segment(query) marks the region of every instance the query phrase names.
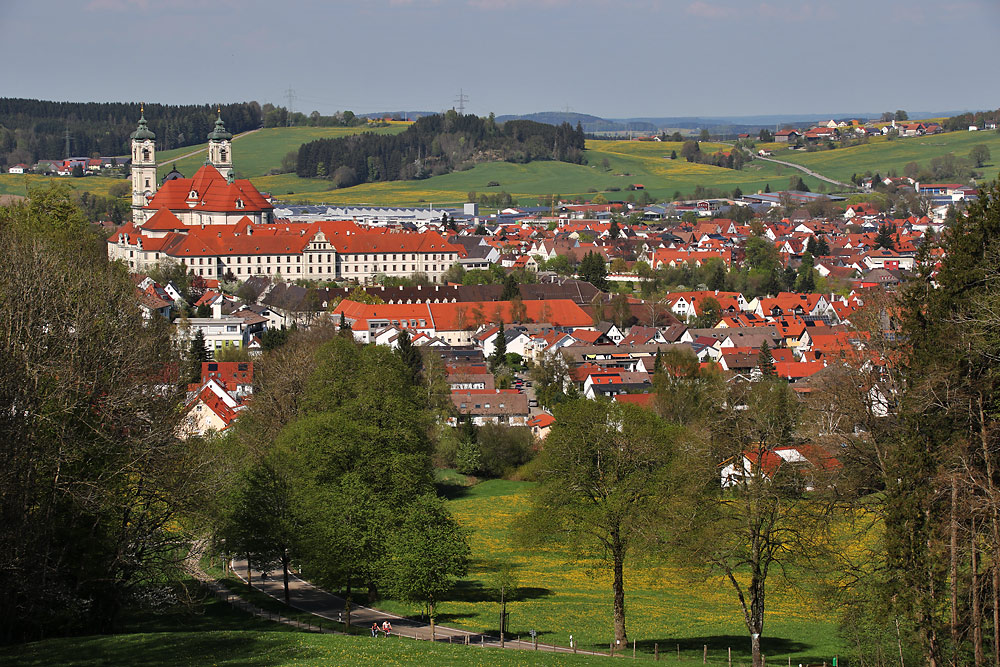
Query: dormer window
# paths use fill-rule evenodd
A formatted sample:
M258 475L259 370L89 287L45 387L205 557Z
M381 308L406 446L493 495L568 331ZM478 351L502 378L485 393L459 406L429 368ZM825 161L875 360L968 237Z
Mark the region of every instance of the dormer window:
M244 207L244 203L242 199L236 199L235 202L235 207L238 209L243 209Z
M198 197L198 193L197 191L192 189L189 194L189 199L197 199Z

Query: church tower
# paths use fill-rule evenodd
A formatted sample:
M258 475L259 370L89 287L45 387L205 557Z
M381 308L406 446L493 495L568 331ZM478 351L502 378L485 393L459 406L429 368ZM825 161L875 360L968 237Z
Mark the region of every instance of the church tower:
M143 208L156 191L155 135L147 126L147 122L144 117L144 109L142 109L137 129L130 135L131 145L132 211L134 224L140 224L148 218L147 212Z
M226 131L221 115L221 109L219 109L214 129L207 136L209 143L208 163L214 166L227 180L232 181L233 177L233 169L231 145L232 134Z

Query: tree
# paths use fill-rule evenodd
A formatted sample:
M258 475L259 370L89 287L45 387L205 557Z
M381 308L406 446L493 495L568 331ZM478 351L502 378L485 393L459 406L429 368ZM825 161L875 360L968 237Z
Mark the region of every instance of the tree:
M396 352L384 346L360 346L349 336L334 335L305 353L287 344L278 351L292 364L302 363L303 372L287 387L284 377L274 377L279 368L268 374L276 392L263 391L245 416L248 442L271 438L272 447L294 487L308 521L304 527L300 561L321 585L347 588L348 599L359 586L367 587L369 602L378 598L378 585L386 571L387 539L413 499L431 491L431 412L426 392L407 380L411 371ZM280 413L279 407L290 400L295 400L286 410L292 417ZM276 418L282 421L276 436L271 422ZM283 390L292 397L273 395Z
M580 279L590 283L599 289L604 290L608 290L608 284L606 279L607 271L604 257L595 251L589 251L581 261L578 268L578 272Z
M0 604L0 642L9 643L64 634L108 633L117 629L124 604L145 592L147 583L176 581L180 575L197 509L207 500L207 471L215 466L215 454L201 442L177 440L184 393L177 385L179 363L168 322L157 317L145 322L135 303L135 286L122 264L108 262L99 242L68 192L58 187L31 189L28 202L0 208L0 380L0 405L5 406L0 428Z
M654 406L657 413L668 422L691 428L696 425L704 426L721 402L721 392L724 386L722 375L713 364L703 369L695 353L688 349L671 346L664 351L659 347L654 364L653 384L655 397Z
M908 115L906 111L902 110L897 110L894 115L894 120L898 122L907 121L908 119Z
M829 244L824 235L820 235L817 243L816 250L814 256L824 257L830 255L830 249Z
M408 370L408 380L414 387L420 384L423 367L423 358L419 350L413 344L408 330L402 330L397 339L397 350L401 359Z
M979 200L970 205L967 216L960 216L941 242L942 260L938 271L926 245L918 255L918 275L908 283L901 297L901 337L909 344L899 351L907 389L899 403L899 423L886 455L885 508L886 541L883 554L888 580L885 585L897 601L897 609L912 621L915 631L912 638L928 664L973 662L983 664L983 629L992 624L975 604L969 614L960 600L982 596L994 610L1000 609L1000 571L996 555L1000 552L1000 509L996 485L998 381L996 370L998 302L996 261L1000 228L1000 190L995 183L981 191ZM978 568L985 563L994 587L989 591ZM1000 633L993 632L993 657L1000 655Z
M518 281L512 273L508 273L503 280L503 290L501 294L501 301L509 301L514 298L520 296L520 291Z
M570 393L573 393L573 385L570 377L569 364L560 351L553 353L543 353L531 367L529 374L533 382L533 387L539 404L551 410L558 404L568 399Z
M973 146L969 154L969 159L974 163L977 168L982 168L991 157L989 148L984 144L978 144Z
M609 227L609 239L613 241L617 240L619 237L621 232L619 224L617 219L613 217L611 220Z
M507 621L506 603L516 596L520 583L515 566L508 562L503 562L497 566L489 582L489 587L492 593L496 596L501 607L501 611L499 628L501 649L504 647Z
M758 354L757 367L765 378L773 378L777 376L774 360L768 343L765 339L762 343Z
M699 305L700 312L693 322L695 328L711 328L716 326L720 321L722 317L721 306L715 297L705 297Z
M561 275L569 275L573 273L574 269L573 265L569 258L565 255L557 255L546 262L546 270L553 271Z
M573 553L594 556L612 571L613 623L615 641L621 644L626 643L624 565L635 540L646 527L657 503L672 455L672 444L678 432L651 412L629 404L580 399L558 406L555 412L556 420L538 460L539 484L534 490L526 531L538 539L563 538L577 546Z
M389 539L386 583L388 588L405 601L427 604L432 640L435 635L435 624L437 605L454 585L454 577L466 575L470 554L466 531L449 514L442 500L428 493L417 498L407 510L402 522Z
M764 633L768 581L774 572L791 577L790 563L810 563L827 552L828 507L816 497L802 493L806 485L816 489L814 495L831 484L821 466L805 477L797 466L767 464L775 447L791 444L798 417L797 400L783 381L772 379L753 383L734 383L714 418L710 446L690 449L693 458L684 462L688 486L675 504L664 503L670 533L666 541L675 555L688 563L694 562L725 577L735 595L749 636L754 667L762 666L761 639ZM732 468L723 468L723 480L720 486L718 461L733 462Z
M711 138L710 132L707 128L703 128L700 133L700 141L709 141Z
M296 550L296 541L300 539L299 522L295 515L291 487L287 479L270 462L264 461L245 472L232 490L224 518L217 534L224 540L228 554L246 555L248 568L254 568L266 572L275 564L279 564L282 570L285 603L289 605L289 567L291 559Z
M693 140L688 140L683 143L680 155L689 162L695 162L700 152L700 150L698 142Z
M455 262L446 270L442 276L442 282L446 284L453 283L462 284L464 276L466 272L463 266L459 262Z
M490 369L494 374L506 366L506 338L504 324L501 320L499 324L499 329L494 339L494 350L490 357Z
M815 287L814 261L811 253L807 252L803 254L803 256L797 275L796 282L796 291L804 293L809 293L814 291Z
M211 360L211 356L206 344L203 331L199 328L193 336L189 345L188 356L188 383L199 383L201 379L202 363Z
M880 224L875 240L876 247L890 250L894 250L894 241L892 233L892 229L888 223Z

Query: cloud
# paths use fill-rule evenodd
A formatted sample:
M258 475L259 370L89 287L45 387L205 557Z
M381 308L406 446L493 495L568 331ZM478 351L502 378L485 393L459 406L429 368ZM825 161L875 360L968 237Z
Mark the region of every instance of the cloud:
M86 9L90 11L125 11L134 8L145 10L149 7L147 0L91 0L86 4Z
M813 21L827 21L835 18L835 12L828 6L813 6L802 4L797 4L793 7L777 7L767 2L763 2L758 6L759 15L777 21L795 23Z
M688 15L710 19L716 19L731 18L735 13L732 9L710 4L701 0L697 0L686 7L685 11Z

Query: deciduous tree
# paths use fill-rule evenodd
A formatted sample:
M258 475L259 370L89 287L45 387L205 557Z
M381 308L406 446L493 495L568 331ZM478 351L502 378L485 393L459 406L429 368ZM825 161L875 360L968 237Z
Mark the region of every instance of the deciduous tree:
M656 496L661 493L677 431L650 411L627 404L580 399L556 407L556 420L538 461L539 481L532 498L532 509L526 523L533 536L565 539L580 547L574 553L593 556L610 569L612 574L613 626L615 642L626 643L625 589L624 566L630 550L657 505Z

